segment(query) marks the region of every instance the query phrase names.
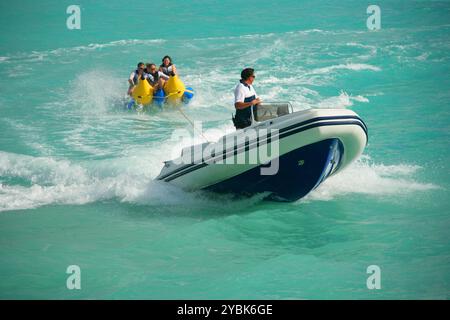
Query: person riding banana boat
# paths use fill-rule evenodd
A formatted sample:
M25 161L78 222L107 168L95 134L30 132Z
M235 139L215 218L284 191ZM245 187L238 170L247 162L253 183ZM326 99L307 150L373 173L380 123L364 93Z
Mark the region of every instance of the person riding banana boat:
M137 69L131 72L131 73L128 80L129 85L128 94L129 95L131 96L134 89L137 85L140 77L141 79L145 73L145 66L143 62L139 62L137 65Z
M130 101L127 105L128 110L134 107L142 108L153 103L161 107L165 104L176 105L183 103L187 104L193 98L194 94L193 89L189 87L186 88L183 82L179 79L176 68L169 56L164 56L158 71L154 63L147 63L144 68L144 63L139 63L137 69L131 73L128 81L130 85L128 93L131 97Z

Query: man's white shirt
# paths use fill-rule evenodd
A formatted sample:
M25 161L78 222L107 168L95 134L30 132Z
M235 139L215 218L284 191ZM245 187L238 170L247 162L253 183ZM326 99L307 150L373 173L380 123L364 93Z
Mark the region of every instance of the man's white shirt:
M239 82L235 88L234 94L235 98L235 103L238 102L244 102L245 98L252 97L250 96L255 96L255 98L258 98L258 96L255 91L252 85L247 86Z

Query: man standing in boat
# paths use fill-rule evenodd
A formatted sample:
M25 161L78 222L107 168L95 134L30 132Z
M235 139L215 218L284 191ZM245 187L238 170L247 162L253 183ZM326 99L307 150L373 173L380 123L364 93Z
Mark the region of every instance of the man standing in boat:
M247 127L251 125L251 111L253 107L261 102L260 98L257 95L252 85L255 78L254 69L250 68L245 68L247 69L242 70L240 83L237 85L234 92L236 113L233 118L233 122L237 130L238 129L242 129Z

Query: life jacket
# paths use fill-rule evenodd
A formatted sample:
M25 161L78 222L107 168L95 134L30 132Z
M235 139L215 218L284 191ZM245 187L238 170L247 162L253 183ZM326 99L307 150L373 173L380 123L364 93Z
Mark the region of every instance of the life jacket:
M161 69L161 71L165 74L169 76L173 76L175 75L173 71L169 71L168 68L172 66L172 63L170 63L167 67L163 64L160 65Z
M138 70L137 68L134 72L133 82L135 86L136 85L138 84L139 77ZM141 77L142 81L145 77L145 74L144 71Z
M152 85L156 84L159 80L160 77L159 72L160 71L155 71L154 75L153 73L149 73L147 74L147 78L148 82Z
M236 129L242 129L247 127L251 125L252 121L252 107L254 111L254 105L250 106L243 109L236 109L236 113L235 115L232 119ZM257 96L253 95L245 98L244 101L246 103L253 101L256 97ZM246 87L250 90L251 88L250 86L241 80L240 82Z

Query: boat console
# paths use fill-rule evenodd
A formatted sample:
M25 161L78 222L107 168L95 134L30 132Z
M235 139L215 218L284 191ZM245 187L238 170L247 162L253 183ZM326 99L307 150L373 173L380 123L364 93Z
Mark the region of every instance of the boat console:
M267 103L263 103L256 105L252 108L252 123L256 122L260 122L276 118L293 113L293 108L291 102L269 102Z

